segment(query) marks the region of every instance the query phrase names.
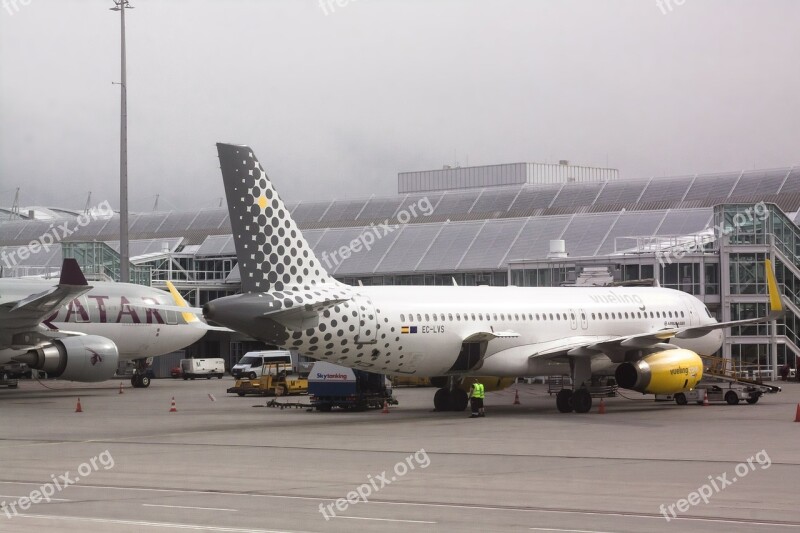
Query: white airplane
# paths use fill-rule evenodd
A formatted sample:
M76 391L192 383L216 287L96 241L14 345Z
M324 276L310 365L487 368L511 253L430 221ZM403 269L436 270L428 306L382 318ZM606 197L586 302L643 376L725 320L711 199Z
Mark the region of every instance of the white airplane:
M560 412L588 412L593 402L588 387L594 374L614 375L619 386L645 393L674 393L692 389L703 376L703 364L698 354L713 355L722 345L722 328L776 318L783 311L771 265L767 265L769 286L770 316L759 319L718 323L701 301L684 292L658 287L603 288L547 288L427 286L347 286L333 279L319 263L249 146L217 144L242 280L243 294L221 298L203 306L204 317L279 347L296 349L304 355L342 365L392 375L403 374L434 378L441 387L433 398L436 410L464 410L468 397L461 384L472 376L502 378L539 375L572 375L575 390L562 390L555 401Z
M8 278L0 278L0 365L12 361L26 363L32 368L46 371L48 376L83 382L103 381L113 376L120 360L136 360L139 368L130 381L134 387L148 387L151 379L144 373L147 358L165 354L182 348L200 339L208 328L192 314L173 310L163 311L151 307L170 304L180 310L187 306L171 285L172 294L148 287L126 283L96 282L90 287L74 259L64 259L59 284L53 286L52 281Z

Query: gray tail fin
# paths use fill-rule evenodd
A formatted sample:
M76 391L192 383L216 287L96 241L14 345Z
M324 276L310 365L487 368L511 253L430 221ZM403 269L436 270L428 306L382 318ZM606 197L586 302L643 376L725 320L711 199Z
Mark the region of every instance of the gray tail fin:
M243 292L261 292L306 289L321 285L338 284L322 266L295 223L251 149L247 146L217 143L217 146L241 277Z

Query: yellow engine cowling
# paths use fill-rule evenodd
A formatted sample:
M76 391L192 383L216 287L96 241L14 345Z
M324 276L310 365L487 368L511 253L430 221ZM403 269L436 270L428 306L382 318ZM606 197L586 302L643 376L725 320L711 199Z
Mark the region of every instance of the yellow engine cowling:
M515 378L511 377L505 377L501 378L497 377L473 377L465 377L463 381L459 384L459 388L467 392L470 391L473 383L479 382L483 384L485 392L497 391L505 389L512 385L515 381Z
M701 358L693 351L682 349L673 349L649 355L635 362L626 362L619 365L616 370L615 375L617 383L620 387L648 394L670 394L693 389L703 376L703 364Z

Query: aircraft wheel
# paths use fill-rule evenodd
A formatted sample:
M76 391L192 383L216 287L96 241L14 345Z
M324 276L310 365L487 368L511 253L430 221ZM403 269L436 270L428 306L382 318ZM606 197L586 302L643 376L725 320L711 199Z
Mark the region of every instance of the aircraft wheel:
M464 391L460 389L455 389L450 396L451 400L451 407L453 411L459 412L463 412L467 408L469 401L468 394Z
M449 411L453 410L452 407L453 404L452 399L450 392L447 388L439 388L435 394L434 399L434 406L436 411Z
M726 402L730 405L738 405L739 401L739 397L734 391L730 391L726 393L725 398Z
M676 404L681 405L687 405L688 401L684 393L676 393L674 397Z
M139 387L144 388L146 388L150 386L151 381L149 377L145 375L146 376L141 376L141 378L139 381Z
M592 398L588 390L584 389L579 389L573 393L572 400L572 405L574 408L576 413L586 413L590 411L592 406Z
M573 391L569 389L562 389L557 393L556 400L557 409L562 413L568 413L573 411L572 403Z

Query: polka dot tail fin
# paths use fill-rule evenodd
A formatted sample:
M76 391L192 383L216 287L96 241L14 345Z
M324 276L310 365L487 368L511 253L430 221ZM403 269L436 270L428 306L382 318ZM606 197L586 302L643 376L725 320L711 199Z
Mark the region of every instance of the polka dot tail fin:
M218 143L217 147L241 276L243 292L250 293L277 291L306 290L323 286L331 287L340 285L325 269L300 231L250 147L246 146Z

